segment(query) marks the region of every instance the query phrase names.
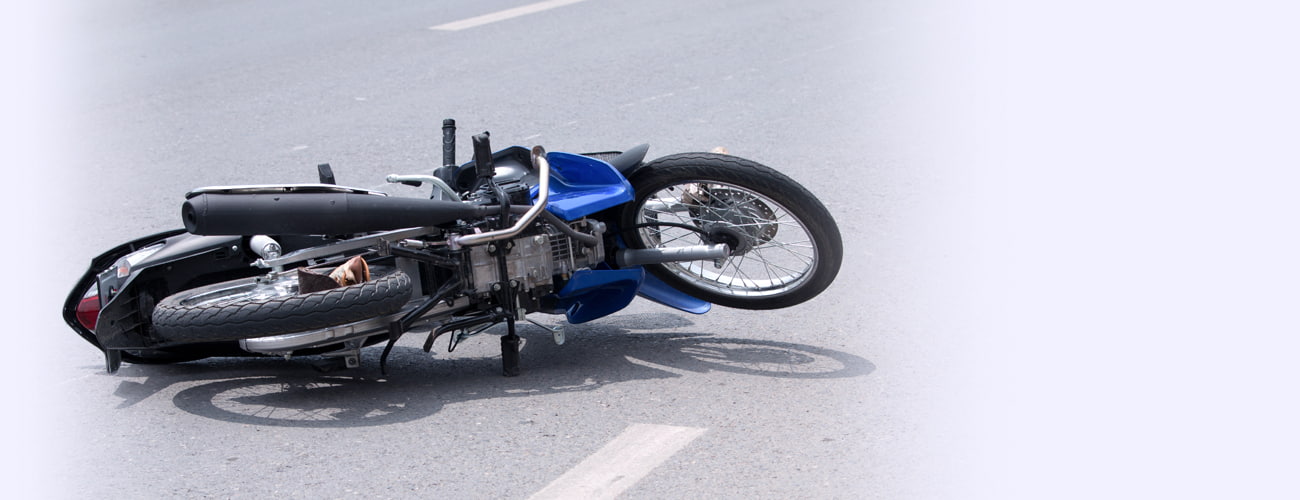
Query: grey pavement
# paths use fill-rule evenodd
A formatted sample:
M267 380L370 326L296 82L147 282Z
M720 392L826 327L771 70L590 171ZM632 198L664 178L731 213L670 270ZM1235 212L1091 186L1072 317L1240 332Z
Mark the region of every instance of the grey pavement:
M12 187L3 207L17 236L5 250L5 303L10 351L4 363L5 483L28 498L262 497L528 498L643 424L704 431L622 493L630 498L1295 498L1300 409L1294 394L1300 242L1294 229L1300 73L1293 69L1296 9L1285 2L938 2L589 0L457 32L429 28L530 2L176 2L152 1L58 4L3 17L5 171ZM92 254L137 235L174 226L182 193L199 185L310 181L317 163L330 161L342 183L377 188L386 173L427 171L438 159L438 123L449 116L468 130L492 130L494 141L573 151L615 149L650 141L652 156L719 146L774 167L803 183L829 207L845 236L845 265L835 285L814 302L763 314L723 309L693 317L647 303L570 331L568 344L555 347L542 329L527 329L522 378L500 378L492 335L427 358L412 335L395 350L392 379L380 381L373 352L360 370L321 376L304 360L210 360L167 367L130 366L106 376L98 354L59 323L57 305Z

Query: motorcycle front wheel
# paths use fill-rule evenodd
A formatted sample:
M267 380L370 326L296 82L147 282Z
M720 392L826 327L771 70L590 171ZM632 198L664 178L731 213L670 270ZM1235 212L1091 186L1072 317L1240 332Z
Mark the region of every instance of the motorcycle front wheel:
M239 340L320 329L398 312L410 298L412 288L410 277L395 268L371 267L372 279L358 284L304 294L298 293L297 275L293 272L281 273L274 278L262 277L235 280L178 292L160 301L153 311L152 317L155 332L168 342L209 342Z
M646 265L646 270L680 291L722 306L746 309L776 309L806 302L827 288L839 271L843 250L839 229L824 205L802 186L780 172L750 160L722 154L704 153L684 153L660 158L638 169L630 181L635 190L635 200L624 207L621 217L622 235L631 248L666 248L724 243L731 249L730 255L718 261L701 261Z

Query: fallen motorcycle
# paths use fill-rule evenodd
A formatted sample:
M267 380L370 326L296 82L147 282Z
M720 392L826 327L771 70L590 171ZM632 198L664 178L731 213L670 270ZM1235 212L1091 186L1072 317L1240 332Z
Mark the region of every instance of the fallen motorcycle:
M501 344L504 375L518 375L520 338L515 325L533 313L560 314L576 325L622 310L638 296L690 313L703 314L714 304L743 309L777 309L805 302L829 287L839 269L843 249L838 228L823 204L789 177L758 163L723 153L682 153L644 162L648 144L620 152L572 154L516 146L493 152L487 132L472 137L474 160L459 166L456 161L454 120L443 123L443 164L430 175L390 175L387 182L431 187L430 198L401 197L336 185L329 165L318 166L319 184L203 187L187 194L181 213L184 227L130 241L95 258L64 304L63 318L82 337L104 353L108 372L116 372L123 361L139 364L173 363L217 356L319 356L342 367L357 367L361 348L387 342L379 362L382 370L397 339L410 330L427 331L426 352L445 334L450 349L463 340L504 322ZM545 327L563 344L563 329Z

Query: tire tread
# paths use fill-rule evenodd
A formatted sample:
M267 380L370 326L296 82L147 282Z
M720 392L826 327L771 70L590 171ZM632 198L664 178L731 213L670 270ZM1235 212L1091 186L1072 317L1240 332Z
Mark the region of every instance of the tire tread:
M165 340L176 342L202 342L238 340L324 328L397 312L409 300L412 288L410 278L399 270L384 276L359 284L311 293L279 297L262 301L234 303L217 306L181 305L181 301L193 294L194 290L178 293L159 302L152 315L154 331Z
M780 203L801 221L818 244L818 267L808 281L786 293L762 297L740 297L721 294L694 286L660 265L646 265L647 271L679 290L722 306L745 309L774 309L792 306L813 298L830 285L838 273L843 255L842 240L838 227L823 204L807 189L781 172L751 160L719 153L680 153L659 158L638 169L630 180L636 191L636 201L627 205L621 221L625 227L632 224L645 197L661 188L690 180L721 181L754 190ZM630 238L629 243L635 247L646 247L638 238Z

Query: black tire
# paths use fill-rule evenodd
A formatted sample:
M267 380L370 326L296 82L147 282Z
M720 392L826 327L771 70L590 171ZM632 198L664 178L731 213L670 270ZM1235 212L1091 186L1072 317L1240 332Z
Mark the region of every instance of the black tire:
M646 270L675 288L696 297L722 306L746 309L774 309L795 305L811 299L829 286L839 271L843 252L840 231L824 205L807 190L782 173L752 161L728 155L708 153L682 153L658 159L637 170L630 181L635 189L635 201L624 206L620 219L625 240L634 249L727 242L734 252L719 269L709 261L645 265ZM746 271L753 267L763 272L757 279L750 275ZM777 265L768 260L778 258L793 264Z
M411 298L411 280L404 272L391 268L373 267L371 280L364 283L306 294L298 294L296 273L286 273L272 284L258 285L257 277L220 283L179 292L160 301L152 315L155 332L168 342L209 342L238 340L320 329L395 313Z

